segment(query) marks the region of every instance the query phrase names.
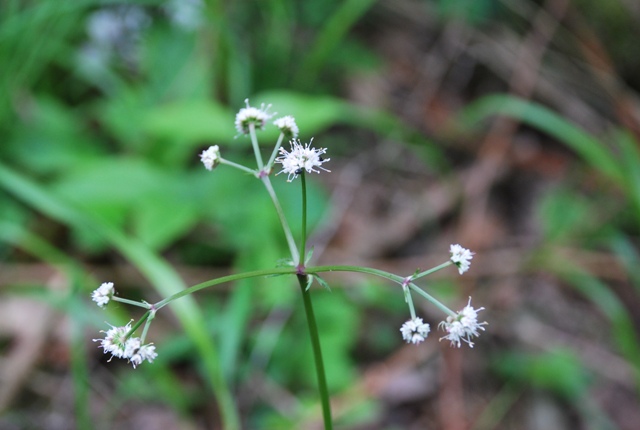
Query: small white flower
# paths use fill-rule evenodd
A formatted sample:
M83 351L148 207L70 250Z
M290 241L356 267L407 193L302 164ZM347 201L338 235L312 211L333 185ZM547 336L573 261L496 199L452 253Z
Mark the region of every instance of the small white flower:
M213 145L215 146L211 146L200 154L200 158L206 169L210 171L220 163L220 151L218 145Z
M102 331L100 332L105 333L105 339L93 339L94 342L100 342L105 354L109 353L113 356L120 358L128 358L131 351L127 346L132 339L127 339L127 335L131 329L131 323L129 323L121 327L110 326L113 327L106 332Z
M281 155L275 161L281 163L283 168L278 174L283 173L287 173L289 183L305 170L309 173L313 172L320 173L320 171L314 168L319 168L325 171L330 172L321 165L331 159L324 159L320 156L326 153L326 148L320 148L318 149L310 147L313 139L303 146L300 141L296 142L291 140L291 153L282 148L278 149Z
M253 123L256 130L263 129L267 121L276 114L267 113L271 105L261 105L260 109L249 106L249 100L245 99L246 108L243 108L237 113L235 121L235 126L240 134L250 134L250 129L249 124Z
M296 139L299 133L299 129L295 121L295 118L291 116L285 116L276 120L273 124L280 129L281 132L290 139Z
M446 320L440 323L439 327L444 329L448 334L439 340L445 339L450 340L452 346L461 347L461 341L468 343L470 347L474 347L471 338L480 336L478 330L485 330L483 326L489 324L485 322L478 323L477 318L479 311L484 310L484 306L475 310L470 304L471 298L470 296L467 307L460 311L454 316L448 316Z
M129 360L132 365L134 369L139 365L145 360L151 363L158 355L155 351L155 347L151 344L147 344L139 347L132 355Z
M141 342L140 338L134 337L130 337L126 342L125 344L124 353L122 358L126 358L130 359L134 354L140 347L141 346Z
M461 275L469 269L470 265L470 261L473 257L474 253L467 249L462 247L458 244L452 245L450 247L450 261L456 265Z
M114 294L114 285L111 281L107 283L102 283L97 289L92 292L92 300L97 303L98 306L104 309Z
M400 330L402 334L404 340L409 343L417 344L425 340L430 330L429 324L423 323L423 319L417 317L412 319L405 322L402 326Z

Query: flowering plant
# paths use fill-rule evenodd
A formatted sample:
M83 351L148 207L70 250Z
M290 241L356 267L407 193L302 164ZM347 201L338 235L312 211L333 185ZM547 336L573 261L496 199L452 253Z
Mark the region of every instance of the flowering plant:
M387 279L401 285L411 318L403 324L400 330L403 339L408 343L419 344L426 339L431 330L430 325L416 315L411 292L421 296L443 311L446 317L438 326L447 333L441 339L448 339L453 347L461 347L462 341L473 347L472 339L479 336L479 331L484 331L485 322L478 322L478 313L485 308L472 308L470 297L467 306L458 312L454 312L416 284L419 279L451 265L456 266L461 275L469 269L474 253L458 244L450 245L450 259L436 267L404 277L374 268L345 265L313 266L308 264L313 254L307 251L306 237L307 205L306 173L330 172L324 165L331 160L324 157L328 149L312 147L313 139L304 144L297 138L299 129L293 117L287 115L272 122L280 131L279 137L265 165L258 143L256 131L263 129L275 114L269 113L270 106L251 107L246 99L246 106L236 114L235 125L239 135L249 135L258 168L251 168L223 158L218 145L209 147L200 154L200 159L206 169L211 171L222 163L253 175L262 182L271 199L280 221L291 255L290 265L283 267L236 274L204 282L181 291L154 304L126 299L116 295L113 283L105 282L92 293L92 300L104 309L111 300L145 308L146 312L136 323L130 322L120 327L111 326L102 339L95 339L106 354L128 360L135 368L145 361L152 362L158 355L153 344L145 342L149 327L156 314L161 308L182 297L208 287L226 282L262 276L287 274L295 276L300 286L314 355L325 428L332 428L331 414L318 328L316 324L309 290L314 280L328 289L328 285L320 275L327 272L357 272L370 274ZM301 238L296 242L271 182L270 177L275 164L280 164L281 169L277 174L286 173L288 183L300 178L301 188L302 210L301 217L302 225ZM290 143L289 151L281 146L286 137ZM144 324L139 338L133 334Z

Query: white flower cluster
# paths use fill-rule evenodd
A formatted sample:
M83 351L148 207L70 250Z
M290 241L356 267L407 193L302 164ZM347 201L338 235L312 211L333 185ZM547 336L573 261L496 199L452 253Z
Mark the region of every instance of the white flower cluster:
M317 148L310 147L313 139L303 146L300 141L291 141L291 151L289 152L282 148L279 149L281 156L276 158L276 162L282 164L282 169L278 174L283 173L287 173L289 183L305 170L309 173L313 172L320 173L320 171L314 168L318 168L328 172L330 171L322 167L323 163L330 161L330 159L323 159L321 155L326 153L326 148Z
M206 169L210 171L220 163L220 151L218 145L213 145L215 146L211 146L200 154L200 158Z
M429 324L423 322L422 318L417 317L405 322L402 326L400 330L402 334L404 340L409 343L417 344L425 340L428 335L430 328Z
M284 134L290 139L296 139L299 133L299 129L295 121L294 117L288 115L280 118L276 120L273 124L280 129L280 131Z
M98 307L105 308L108 303L114 295L114 285L111 281L107 283L102 283L99 288L98 288L92 292L92 300L97 303Z
M464 309L460 311L454 316L448 316L446 320L440 323L439 327L443 328L448 334L440 339L445 339L450 340L452 346L461 347L461 341L468 343L470 347L474 347L471 338L480 336L478 330L485 330L483 326L489 324L486 322L479 323L477 319L477 313L485 308L483 307L475 309L470 305L471 299L470 296L468 304Z
M461 275L469 269L470 265L470 261L473 257L474 253L473 253L468 249L464 248L458 244L451 244L450 247L450 261L456 265Z
M144 361L152 362L157 356L155 348L152 344L142 345L140 338L127 336L131 329L131 322L126 325L121 327L110 326L113 327L105 332L105 339L94 339L95 342L100 342L105 354L110 353L114 357L127 359L135 368Z
M275 115L268 112L271 105L261 105L260 109L249 106L249 100L245 99L246 108L242 108L237 114L235 120L235 127L240 134L250 134L250 128L249 126L252 122L257 130L263 129L267 121Z

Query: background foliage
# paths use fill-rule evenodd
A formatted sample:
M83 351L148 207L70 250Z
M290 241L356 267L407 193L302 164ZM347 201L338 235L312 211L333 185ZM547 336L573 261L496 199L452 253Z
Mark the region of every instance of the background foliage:
M262 2L182 1L10 0L0 3L0 407L0 428L219 428L225 410L239 410L243 428L315 428L321 419L297 289L282 278L257 279L210 290L177 302L155 320L150 335L161 354L156 362L136 369L107 360L91 341L106 324L126 323L135 310L115 305L104 312L89 303L89 293L103 281L114 281L122 296L154 301L184 287L231 272L271 267L286 254L286 244L267 197L256 180L226 168L206 172L196 154L208 145L219 144L226 159L251 162L249 141L235 136L232 117L248 96L253 104L272 103L274 112L295 115L303 138L329 149L332 174L311 178L310 211L318 263L364 264L406 274L444 262L449 243L459 243L477 252L470 272L460 277L452 270L429 280L429 288L457 310L471 293L490 325L473 349L451 350L434 335L420 347L402 345L398 329L408 314L400 293L392 286L362 277L331 277L332 294L319 289L314 294L338 427L346 429L389 428L497 429L599 428L633 429L640 420L638 397L640 374L638 236L640 221L640 175L637 36L640 11L633 1L425 0L268 1ZM295 230L300 191L279 177L273 180ZM428 305L418 310L434 327L443 317ZM267 130L259 136L267 151L278 136Z

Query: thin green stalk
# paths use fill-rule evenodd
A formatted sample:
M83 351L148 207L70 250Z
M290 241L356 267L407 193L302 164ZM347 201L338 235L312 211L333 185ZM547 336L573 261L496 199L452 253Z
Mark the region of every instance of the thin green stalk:
M279 137L273 151L269 160L266 167L267 170L270 171L276 158L281 145L284 138L284 133L280 133Z
M302 221L301 242L299 260L299 266L303 267L305 263L304 259L306 254L306 238L307 216L307 202L306 183L306 179L304 170L300 175L301 179L302 195Z
M416 318L416 314L415 309L409 290L407 290L406 297L406 301L409 307L410 311L411 318L414 319Z
M321 401L324 424L325 430L329 430L333 429L330 401L323 360L318 330L315 317L309 289L305 288L307 284L305 275L297 275L298 281L301 289L308 326L313 352L318 383L318 387Z
M271 198L281 223L290 251L294 265L299 259L299 254L292 234L290 228L276 194L274 189L268 176L264 176L260 177Z
M151 305L147 303L135 301L123 298L117 296L113 296L112 298L111 296L111 300L119 302L138 307L141 307L146 309L150 309Z
M142 324L143 323L147 321L151 311L147 311L132 327L127 334L127 337L131 336Z
M409 287L414 291L421 295L429 301L438 307L446 313L452 316L456 316L456 313L444 305L432 296L420 288L416 284L410 283Z
M415 280L423 277L449 266L453 264L450 260L440 265L428 270L422 272L412 277L413 280Z
M158 310L172 302L180 298L191 294L206 288L228 282L257 277L290 274L296 274L296 268L282 268L266 269L230 275L215 279L206 281L180 291L152 305L152 309ZM387 279L402 285L406 278L378 269L364 267L344 265L330 265L324 266L309 267L305 268L305 275L328 272L353 272L369 274ZM454 315L456 314L450 309L416 285L410 281L408 287L424 297L447 314Z
M220 158L220 163L223 164L228 165L235 168L253 175L255 176L259 173L257 171L236 163L222 158L221 156Z
M255 129L255 124L250 121L249 126L251 140L257 163L259 171L262 171L264 166L262 158L259 147Z
M295 274L296 272L295 268L286 267L288 268L278 268L254 271L230 275L207 281L201 283L185 289L178 292L154 304L153 307L156 311L176 300L180 298L191 294L206 288L228 282L256 277L290 274Z
M406 278L378 269L346 265L331 265L329 266L319 266L306 268L305 273L310 274L328 272L356 272L369 274L387 279L402 285ZM425 292L412 282L409 283L409 287L420 294L437 307L449 315L456 315L453 311L440 302L432 296Z
M141 335L141 343L144 344L145 339L152 321L155 317L155 315L156 311L154 311L156 310L150 311L148 318L146 320L145 325L143 329L143 331Z
M313 351L319 393L322 407L322 411L325 430L333 429L330 401L321 347L318 330L307 280L309 275L298 273L297 277L302 293L309 333ZM300 175L301 179L302 195L302 211L301 218L302 222L300 251L297 271L304 270L306 246L307 214L307 204L306 181L304 169Z

